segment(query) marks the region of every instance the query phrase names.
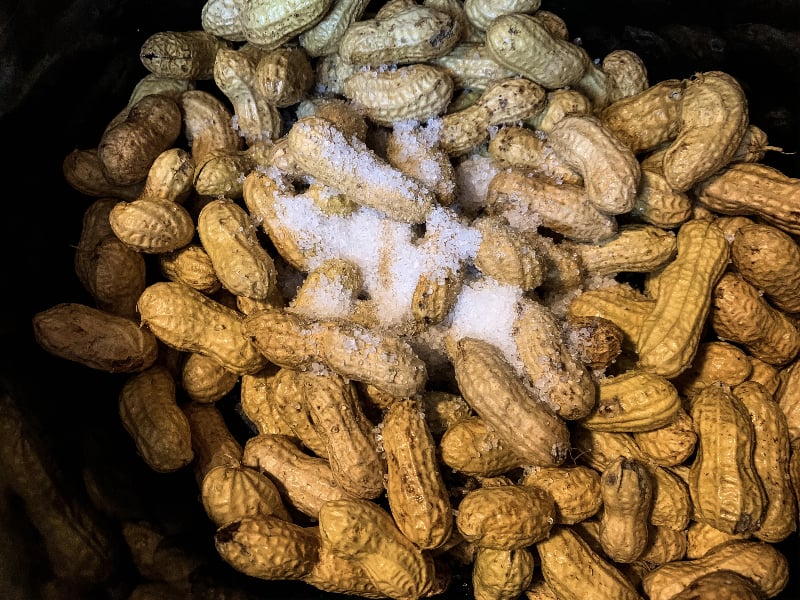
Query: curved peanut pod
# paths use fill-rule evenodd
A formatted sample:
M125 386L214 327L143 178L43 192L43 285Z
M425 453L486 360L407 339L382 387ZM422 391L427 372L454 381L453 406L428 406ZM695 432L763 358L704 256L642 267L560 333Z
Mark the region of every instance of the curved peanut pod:
M601 477L601 496L603 500L603 510L600 517L599 540L604 552L615 562L628 563L636 561L644 552L648 543L648 522L652 499L652 487L650 476L640 462L620 456L605 469Z
M550 310L536 301L530 300L522 300L519 310L519 315L514 323L514 340L527 375L540 398L550 406L561 418L569 420L582 418L589 414L595 405L595 385L586 367L571 354L562 333L562 328Z
M659 428L648 431L633 433L634 440L646 458L658 465L668 467L679 465L686 461L694 452L696 446L697 436L694 430L691 418L687 412L681 408L671 422Z
M556 123L548 135L549 143L563 161L582 176L589 201L600 211L609 214L627 213L633 209L641 174L640 166L633 152L625 146L595 117L587 115L567 115Z
M344 82L344 95L357 106L362 109L370 120L379 125L390 127L396 122L406 120L425 121L443 114L452 97L453 83L448 73L441 68L431 65L419 63L401 67L393 71L357 71Z
M464 399L498 434L521 459L540 466L555 466L565 461L569 448L569 432L563 421L541 400L533 396L497 347L475 338L464 338L457 342L453 359L456 379Z
M369 0L342 0L335 3L320 21L300 34L299 39L300 44L311 57L323 56L336 53L342 38L350 26L360 18L367 6Z
M320 590L337 594L347 594L360 597L380 599L386 597L373 583L365 571L356 560L343 557L337 554L330 548L324 545L320 547L318 559L314 563L310 571L301 578L302 581Z
M387 410L383 420L382 435L388 469L386 488L391 513L399 529L420 548L429 549L440 547L449 539L453 529L453 518L449 496L437 460L437 449L419 405L416 401L408 399L395 401Z
M643 91L649 87L647 70L642 59L635 52L624 49L619 49L611 52L602 59L601 70L608 75L608 101L612 103L619 99L632 96Z
M689 474L689 487L697 518L722 531L733 534L756 531L760 526L767 500L765 493L754 464L755 430L745 406L729 389L719 384L712 384L704 389L694 400L691 410L692 419L698 435L697 453Z
M614 598L620 600L643 600L631 583L617 568L598 554L571 527L557 526L551 530L550 536L536 544L543 575L545 580L561 600L585 600L589 590L599 598Z
M423 223L435 200L432 192L381 159L364 144L356 139L348 140L341 131L328 120L312 116L300 120L292 127L288 135L288 143L292 154L303 169L321 182L342 192L354 202L383 212L393 219L413 223Z
M492 159L502 168L512 168L534 173L548 178L557 184L567 183L580 186L583 182L583 178L561 161L545 138L541 133L526 127L518 126L507 126L502 128L490 139L487 150Z
M535 231L541 226L548 228L572 240L580 242L595 242L609 237L617 231L617 223L614 217L603 213L590 203L584 189L567 183L559 185L550 181L546 178L511 169L499 172L491 180L486 195L487 213L504 216L512 227L525 231Z
M729 255L729 246L720 228L709 221L692 220L682 225L677 235L678 251L676 259L664 268L660 276L659 293L652 311L645 319L637 342L640 368L669 378L677 375L688 368L699 344L701 332L710 309L713 289L725 269Z
M34 339L43 349L57 357L76 362L91 368L112 373L141 371L153 365L158 355L158 343L152 333L138 326L136 322L128 318L111 314L96 308L74 303L61 303L35 314L32 319Z
M172 281L183 283L205 294L212 294L220 289L221 285L208 255L204 248L198 244L191 243L175 251L159 255L159 266L162 275Z
M507 78L515 76L515 72L499 64L489 53L484 44L473 42L460 42L447 53L428 61L433 65L443 68L451 76L455 89L485 90L494 80Z
M229 393L239 380L239 375L226 369L215 360L210 357L195 353L189 353L181 366L180 381L181 386L191 400L203 403L213 403L221 399Z
M146 288L140 297L137 305L143 325L168 346L186 351L197 352L214 358L224 367L236 373L255 373L266 365L267 360L244 335L242 317L238 312L223 305L184 284L175 282L158 282Z
M677 245L675 233L652 225L630 224L621 227L615 235L596 244L577 244L573 247L580 256L582 267L588 275L612 275L622 272L652 272L669 263L674 257L677 251Z
M238 16L238 21L245 39L253 44L266 49L273 49L315 25L326 14L334 0L287 0L279 4L266 0L232 0Z
M192 241L195 231L195 225L188 211L182 206L174 202L141 198L129 203L123 201L116 204L109 215L111 226L116 236L128 246L140 252L149 253L159 253L172 252L185 246Z
M558 121L568 114L588 114L592 112L592 106L590 100L582 93L575 89L567 88L561 88L548 92L545 106L538 114L525 121L525 125L544 132L549 132Z
M642 168L642 174L634 206L630 215L638 217L649 224L668 229L676 228L686 221L691 217L693 203L687 194L673 190L664 177L662 171L651 168Z
M197 227L199 238L209 257L220 281L224 287L237 296L244 296L258 300L265 300L272 296L277 285L277 275L274 262L257 238L255 228L245 210L231 200L225 198L212 201L205 205L199 213Z
M442 436L439 445L439 452L442 462L449 467L466 475L488 477L498 476L520 466L522 461L510 450L505 442L480 417L465 417L448 427Z
M140 58L143 65L148 71L157 75L189 80L205 80L212 79L216 54L219 50L230 48L230 43L206 31L164 31L153 34L144 41L140 50Z
M206 513L213 522L220 526L245 518L273 515L285 521L292 521L285 507L275 484L266 476L255 469L241 465L233 466L218 465L207 472L201 483L201 499Z
M180 103L183 115L184 134L191 148L191 154L196 165L202 164L207 156L213 153L227 154L238 151L242 144L242 139L234 127L233 114L222 100L206 90L187 90L181 94Z
M112 197L116 199L133 200L140 196L144 181L140 180L135 183L122 185L115 184L107 178L102 168L102 164L95 149L74 149L66 155L62 164L62 172L66 182L74 189L84 195L97 198Z
M330 501L323 506L319 515L319 531L323 546L339 556L357 561L377 588L389 597L409 600L422 597L432 588L434 580L433 561L400 532L389 513L376 504L366 499Z
M679 132L665 152L663 161L664 175L672 187L678 191L686 191L729 163L739 146L748 126L748 109L746 97L739 83L729 74L717 70L698 74L686 84L681 104Z
M312 422L302 372L286 367L281 367L270 382L271 392L270 402L283 421L289 426L293 436L297 438L303 446L319 457L328 459L328 450L319 433Z
M338 53L343 60L351 64L377 66L384 64L396 64L423 63L437 56L445 54L458 42L461 32L460 23L455 17L442 11L425 6L411 4L389 14L378 15L374 18L353 23L345 32L339 44Z

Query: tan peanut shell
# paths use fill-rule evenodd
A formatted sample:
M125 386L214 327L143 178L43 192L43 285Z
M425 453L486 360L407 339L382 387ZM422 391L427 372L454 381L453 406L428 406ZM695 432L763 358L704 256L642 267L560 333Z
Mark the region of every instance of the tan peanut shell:
M99 242L90 250L78 248L76 256L80 253L84 255L82 263L83 280L87 290L93 297L97 307L110 313L134 319L138 317L135 307L139 296L146 286L146 265L143 255L112 235Z
M680 593L701 577L711 572L722 570L731 570L751 580L766 597L774 597L788 584L789 566L786 558L771 545L764 542L741 540L724 544L698 559L679 561L660 566L643 578L643 590L651 600L666 600Z
M299 37L300 44L310 56L315 57L329 55L335 53L341 40L349 26L361 17L368 4L368 0L347 0L340 2L336 2L324 16L312 27L301 33Z
M691 559L700 558L717 547L731 541L751 538L751 533L730 534L722 531L702 521L693 520L687 529L687 545L686 558Z
M775 398L785 416L786 416L790 439L794 443L800 436L800 392L800 388L798 388L798 377L800 377L800 363L796 360L791 363L779 371L779 375L780 381L778 389L775 393Z
M673 596L673 600L690 600L704 598L718 598L722 600L757 600L763 596L756 585L747 577L731 570L724 569L717 571L713 571L698 578L677 595Z
M157 364L140 373L130 376L121 389L119 397L119 410L122 424L131 436L141 457L149 467L159 472L171 472L183 468L194 459L189 423L176 401L174 380L166 369Z
M470 416L462 419L448 427L442 436L439 445L440 460L447 466L467 475L482 476L493 476L500 475L520 466L521 461L500 437L479 417Z
M731 343L717 340L701 342L690 367L676 378L672 380L683 397L690 401L708 385L717 382L722 382L732 387L741 383L749 377L752 371L752 366L746 353L739 347Z
M144 41L140 49L140 59L145 68L153 74L177 79L202 80L212 79L216 53L221 49L230 47L230 43L204 31L163 31L152 34Z
M640 165L632 151L617 140L613 133L596 117L585 115L567 115L556 123L548 134L549 143L561 159L583 177L588 199L600 211L607 214L619 214L628 212L633 208L641 175Z
M680 407L672 421L654 430L638 432L633 432L634 440L641 451L646 458L661 466L669 467L681 464L689 458L695 450L697 438L690 415L684 409Z
M493 487L482 487L467 493L458 506L458 512L455 522L459 532L468 542L474 542L479 548L492 548L498 550L515 550L526 547L547 537L554 522L555 508L553 499L548 492L541 488L512 485L500 485Z
M687 194L675 191L668 183L660 170L643 167L637 195L631 214L652 225L668 229L677 227L692 217L692 201Z
M677 234L678 256L661 272L659 290L654 307L643 323L637 344L640 368L669 378L678 375L688 367L697 349L702 329L711 306L713 288L721 276L729 257L728 244L720 229L711 222L692 220L682 225Z
M256 372L265 366L266 360L244 335L241 314L181 283L173 282L157 282L148 287L142 294L137 305L143 325L168 346L182 350L202 353L216 359L222 366L238 374Z
M674 258L677 250L677 245L674 233L652 225L636 224L622 225L615 235L595 244L575 245L585 272L590 275L612 275L622 272L647 272L654 271L664 266Z
M273 383L280 368L270 364L259 372L242 375L240 379L240 403L244 417L258 434L278 434L295 437L293 430L280 412L279 408L273 397Z
M710 384L694 400L691 411L692 420L698 435L697 450L689 476L689 486L697 521L701 520L727 533L754 532L760 527L767 501L763 485L755 468L753 453L756 441L754 427L744 404L726 387L721 384Z
M192 157L196 165L202 164L206 157L214 153L226 154L240 150L242 145L242 139L234 127L233 113L227 104L209 91L196 89L186 91L181 94L179 103L182 110L183 124L183 132L190 147Z
M747 356L752 368L747 380L759 382L766 388L769 393L776 395L780 386L780 373L779 369L772 365L752 356Z
M110 181L102 170L102 164L95 148L89 149L74 149L65 156L62 165L62 172L66 182L75 190L88 196L97 198L108 197L125 200L134 200L139 196L143 187L143 181L125 185L119 185Z
M161 272L167 279L185 284L205 294L211 294L217 291L221 285L210 259L204 248L199 244L191 243L173 252L159 254L159 266Z
M401 600L419 598L431 589L434 583L434 565L432 559L418 548L399 531L390 515L378 505L366 499L328 501L322 508L319 515L319 531L323 546L342 557L355 560L367 574L376 588L389 597Z
M537 543L536 546L544 579L560 600L583 600L589 595L606 598L616 598L622 600L642 600L634 587L616 567L592 549L571 527L555 526L547 538Z
M525 124L537 130L545 132L551 131L554 125L565 116L571 114L588 114L592 112L592 106L590 100L578 90L570 88L560 88L548 92L544 108L530 119L526 120ZM542 10L535 15L540 18Z
M478 548L473 566L472 578L473 592L476 600L480 600L516 598L526 589L532 580L534 569L534 558L530 551L524 548L509 551L486 548Z
M686 531L677 531L666 527L654 526L650 526L648 540L646 548L644 552L636 562L642 562L652 565L664 564L685 558L688 543Z
M267 580L298 579L310 571L318 556L320 541L316 530L291 523L274 516L247 517L227 524L217 529L214 539L216 549L223 560L237 570L249 576Z
M304 374L298 370L281 367L269 383L270 389L270 397L266 400L283 422L287 424L293 437L314 454L322 458L328 459L327 445L323 441L321 434L314 425L311 419L309 401L310 400Z
M143 253L158 253L171 252L179 249L191 242L195 234L194 223L189 213L182 205L171 202L141 198L129 203L123 201L116 204L109 215L110 223L115 235L129 247Z
M566 323L568 328L567 335L568 342L577 354L579 359L588 367L592 369L605 369L614 362L621 353L624 335L620 327L611 321L602 317L568 317Z
M745 133L749 121L747 101L740 84L729 74L719 71L710 71L697 74L686 83L681 102L679 132L665 152L663 161L664 175L672 187L679 191L685 191L726 165L735 153Z
M320 546L319 554L310 571L301 577L302 581L320 590L340 594L348 594L360 597L377 599L387 597L374 584L358 561L340 556L327 546Z
M641 463L621 456L616 459L603 471L600 481L601 494L603 505L599 520L599 541L606 555L615 562L628 563L635 561L644 553L648 542L648 523L652 500L652 486L649 475Z
M111 314L96 308L76 303L61 303L32 315L32 321L34 338L39 346L51 354L81 364L90 368L113 373L127 373L141 371L151 366L156 360L158 351L157 340L151 333L139 327L134 320Z
M202 486L202 480L209 471L218 466L237 466L242 458L243 447L229 429L222 412L213 404L206 404L194 402L190 402L180 406L186 416L191 432L191 441L195 456L194 469L198 486Z
M563 421L543 402L531 394L505 359L498 348L478 339L464 338L457 342L453 361L456 379L463 397L478 414L509 444L509 448L524 460L538 466L557 466L565 460L568 447L569 433Z
M537 487L544 489L553 497L555 505L555 522L561 524L573 524L589 518L595 515L602 505L602 497L600 491L600 477L596 471L583 465L557 467L535 467L527 471L521 481L521 485Z
M649 87L647 69L641 57L631 50L623 49L618 49L612 51L603 58L601 68L608 76L609 95L608 100L610 104L621 98L629 97L642 92Z
M321 19L332 5L332 0L289 0L277 6L265 0L234 0L239 23L244 39L259 47L266 49L276 48L301 33L310 28Z
M181 387L192 400L199 402L215 402L228 394L239 380L239 375L224 368L215 360L207 356L191 352L185 359L181 368L180 381Z
M275 485L270 479L253 468L242 466L228 466L220 465L208 471L202 481L200 492L203 506L210 519L219 526L245 518L272 515L289 522L290 516L283 504L280 494Z
M794 359L800 352L800 331L794 321L785 313L770 305L757 288L745 280L741 274L731 271L724 274L719 280L713 292L713 301L709 317L710 324L719 337L742 346L751 355L775 366L785 365Z
M384 414L381 432L388 470L386 493L392 515L400 531L420 548L431 549L439 547L448 541L453 529L453 518L448 492L437 461L436 446L428 428L419 403L410 399L395 401Z
M447 53L427 61L431 64L442 68L451 78L456 89L484 90L492 81L515 76L515 72L499 64L490 54L483 43L460 41Z
M797 529L797 505L791 485L789 471L790 443L786 417L769 392L759 383L749 381L740 384L733 389L733 393L741 400L748 412L754 427L754 443L753 460L756 473L763 486L766 498L766 507L759 527L754 533L755 537L765 542L776 543L785 539Z

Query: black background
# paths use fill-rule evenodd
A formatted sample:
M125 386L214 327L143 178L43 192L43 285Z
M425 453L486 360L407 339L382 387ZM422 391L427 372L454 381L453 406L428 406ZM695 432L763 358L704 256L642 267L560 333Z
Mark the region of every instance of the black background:
M106 123L126 104L135 83L146 74L137 56L143 40L156 31L200 29L201 2L190 1L19 0L0 4L0 169L4 191L0 200L0 234L2 257L0 304L0 380L39 427L60 461L64 476L80 495L80 470L83 465L113 466L122 490L128 485L143 513L192 538L196 548L214 555L210 542L213 532L202 511L191 472L157 476L142 464L118 420L116 395L124 378L95 372L46 354L32 340L30 321L33 314L63 301L92 303L73 273L73 247L79 236L82 214L92 200L73 191L63 180L60 164L72 149L94 147ZM724 3L659 0L589 2L544 0L542 8L558 13L594 59L615 49L628 48L643 57L652 83L665 79L690 77L696 71L723 69L740 80L749 98L751 122L766 131L772 144L784 148L787 154L769 153L764 161L797 178L800 173L800 2L787 0L730 0ZM286 597L322 598L327 596L305 585L245 581L224 566L209 567L210 576L233 579L250 589L253 598ZM29 566L31 577L42 575L35 550L22 550L16 561ZM800 570L797 534L779 546ZM131 568L123 563L114 594L123 598ZM782 598L800 597L800 576L795 576ZM465 597L469 589L458 582L450 597Z

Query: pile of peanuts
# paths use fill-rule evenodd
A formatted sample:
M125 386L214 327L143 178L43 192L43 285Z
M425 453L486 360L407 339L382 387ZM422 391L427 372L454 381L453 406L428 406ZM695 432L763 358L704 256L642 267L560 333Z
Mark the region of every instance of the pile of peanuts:
M61 303L33 316L34 338L45 351L93 369L122 375L118 413L142 460L160 474L192 468L203 507L216 528L216 551L232 568L255 579L300 581L324 591L370 598L414 600L446 593L457 575L468 578L476 600L760 598L777 596L789 581L789 561L774 545L797 533L800 486L800 182L760 162L773 147L750 118L741 84L724 71L706 71L651 84L641 58L623 49L596 60L569 38L566 23L535 0L390 0L376 9L364 0L206 0L198 31L159 31L142 43L141 60L148 72L94 146L65 156L62 172L70 185L89 199L75 253L75 271L95 305ZM159 535L142 524L126 523L122 531L146 580L129 598L186 598L185 569L159 569ZM98 541L70 548L85 577L102 577L105 546ZM250 438L235 437L217 403L232 396ZM85 540L100 535L61 515L57 522Z

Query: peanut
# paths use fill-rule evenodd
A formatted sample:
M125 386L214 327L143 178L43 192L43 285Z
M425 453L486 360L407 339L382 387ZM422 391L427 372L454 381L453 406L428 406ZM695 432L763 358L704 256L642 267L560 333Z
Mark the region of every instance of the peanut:
M521 461L483 420L478 417L466 417L448 427L442 436L439 446L439 451L442 463L466 475L481 476L493 476L500 475L520 466Z
M486 548L479 548L476 554L473 568L472 581L475 600L512 600L516 598L530 585L534 569L534 558L530 551L524 548L509 551Z
M600 317L572 317L567 315L567 339L571 349L577 352L579 358L589 369L605 369L613 363L621 353L624 334L620 328L610 320Z
M709 341L700 343L690 368L685 371L673 380L680 393L691 403L692 399L700 393L704 387L715 382L721 382L733 387L743 382L751 375L752 367L748 355L741 349L732 343L721 341Z
M265 49L273 49L312 27L321 20L332 5L332 0L288 0L277 7L266 0L233 0L243 36L248 42Z
M268 104L279 108L283 108L296 104L302 100L313 85L313 70L307 54L300 48L280 48L264 53L258 61L254 73L254 84L258 92Z
M731 541L747 539L751 537L750 533L731 534L721 531L702 521L693 520L687 530L687 547L686 558L691 559L700 558L717 547Z
M756 585L747 577L730 570L725 569L714 571L700 577L690 584L685 590L673 597L673 600L689 600L708 597L718 598L722 600L757 600L762 596Z
M219 527L242 519L273 515L285 521L291 521L290 516L285 507L276 486L269 478L252 468L241 466L229 466L219 465L209 470L203 478L200 490L203 506L210 519Z
M673 260L677 250L675 234L652 225L631 224L621 226L615 235L596 244L581 244L575 246L584 270L589 275L612 275L622 272L648 272L657 270Z
M213 403L221 399L229 393L239 380L238 374L227 370L212 358L196 353L190 353L186 357L181 368L180 381L181 387L192 400L199 402Z
M368 4L368 0L346 0L335 3L325 15L312 27L302 32L299 37L300 44L311 57L318 57L336 53L341 39L352 24L360 19Z
M512 77L517 73L500 65L489 53L485 45L477 42L467 42L461 41L447 53L429 60L430 64L443 68L453 81L453 85L455 89L484 90L495 80Z
M619 49L611 52L602 59L601 68L608 76L609 85L608 102L612 103L620 99L641 93L649 87L647 71L643 61L634 51Z
M615 562L634 562L644 553L648 540L648 522L652 499L652 489L649 476L641 464L636 461L620 456L604 470L600 480L600 484L603 507L600 517L599 540L604 552Z
M74 189L82 194L92 197L112 197L125 200L133 200L140 195L143 185L143 181L124 185L118 185L109 180L103 171L103 167L96 148L90 149L76 149L67 154L62 164L62 172L67 183Z
M792 442L800 438L800 394L797 385L800 374L800 363L796 360L780 370L779 375L780 382L778 389L775 394L775 398L778 402L782 411L786 417L789 430L789 435Z
M642 166L641 178L635 202L631 214L650 224L667 229L671 229L679 226L691 218L692 212L692 201L687 194L675 191L666 180L661 171Z
M578 90L567 88L562 88L548 91L545 104L542 110L524 123L529 126L546 133L552 130L553 126L565 116L571 114L588 114L592 112L592 107L588 98ZM541 16L542 10L536 15Z
M309 400L313 399L309 396L304 374L299 371L288 368L280 368L269 383L271 390L270 398L266 401L280 417L282 422L288 425L292 435L306 448L319 457L328 459L328 451L320 433L314 425L311 419Z
M294 437L294 432L281 413L277 404L274 400L273 384L279 368L274 365L269 365L257 373L242 375L240 381L240 401L243 417L257 434L279 434Z
M220 288L221 284L208 255L204 248L199 244L191 243L175 251L158 254L160 271L167 279L184 284L206 294L212 294Z
M559 524L573 524L589 518L595 515L602 505L601 486L600 477L596 471L582 465L561 467L535 467L527 471L520 483L524 486L531 486L543 489L553 497L555 505L555 522Z
M149 36L143 43L140 49L140 59L144 67L153 74L176 79L195 80L208 80L213 78L214 64L217 52L231 47L230 42L221 39L206 31L162 31Z
M681 407L672 421L654 430L633 433L634 440L639 448L646 458L661 466L670 467L684 463L694 452L696 446L697 436L693 429L693 425L690 415Z

